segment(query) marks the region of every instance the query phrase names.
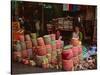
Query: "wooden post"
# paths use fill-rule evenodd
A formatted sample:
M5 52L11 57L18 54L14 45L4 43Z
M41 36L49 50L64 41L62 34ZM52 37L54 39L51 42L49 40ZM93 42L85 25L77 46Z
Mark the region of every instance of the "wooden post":
M42 23L41 28L43 34L44 28L44 10L43 3L41 4L42 6Z

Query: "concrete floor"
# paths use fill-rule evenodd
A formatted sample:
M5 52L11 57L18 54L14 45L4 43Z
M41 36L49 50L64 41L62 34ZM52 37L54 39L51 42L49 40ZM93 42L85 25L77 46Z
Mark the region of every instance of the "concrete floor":
M53 69L45 69L38 67L34 67L27 65L25 65L21 63L14 62L13 64L12 62L12 74L15 74L13 75L18 74L24 74L37 73L47 73L50 72L48 73L53 72L61 72L61 70Z

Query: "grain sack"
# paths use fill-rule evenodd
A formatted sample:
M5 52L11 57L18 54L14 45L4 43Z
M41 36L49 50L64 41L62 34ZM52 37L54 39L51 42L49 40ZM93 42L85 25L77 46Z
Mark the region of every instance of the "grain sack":
M33 58L33 54L32 49L27 49L28 55L28 56L30 59Z
M77 55L76 57L73 57L73 62L74 66L78 64L79 63L79 59Z
M78 55L79 61L82 61L83 60L82 55L82 53Z
M14 49L18 51L21 51L22 50L21 46L20 41L17 41L17 42Z
M26 34L25 37L26 41L31 41L30 35L28 34Z
M51 56L51 64L53 65L57 64L57 51L52 51Z
M38 44L37 45L37 40L36 39L32 39L33 46L37 46Z
M61 48L61 40L56 40L56 48L59 49Z
M49 64L48 63L46 64L42 63L42 68L44 69L48 69L49 68Z
M78 46L78 54L81 54L82 52L82 46Z
M45 57L43 60L42 64L42 68L46 69L50 67L49 66L48 58Z
M62 68L62 53L61 55L62 51L61 49L57 49L57 56L58 66L61 70Z
M21 62L22 61L22 57L17 57L17 62Z
M61 48L65 47L64 46L64 41L61 41Z
M22 50L22 58L27 58L28 56L28 51L26 50Z
M46 45L51 44L51 39L50 35L45 35L44 37L43 35L44 41Z
M69 49L73 47L72 45L66 45L68 46L64 46L64 50Z
M14 51L13 54L13 60L16 61L17 57L17 51Z
M31 35L32 39L36 39L37 38L36 33L31 33Z
M51 54L48 53L46 56L47 56L49 64L51 61Z
M19 35L19 40L23 42L24 41L25 41L24 35Z
M37 66L42 66L43 60L47 57L45 56L40 56L36 55L36 62Z
M51 56L52 54L52 58L55 57L57 57L57 51L52 51Z
M22 50L26 50L26 43L23 41L20 42Z
M56 45L56 40L52 41L51 40L51 45Z
M51 36L51 40L53 41L56 40L56 35L54 34L49 35Z
M56 51L56 45L52 45L52 51Z
M62 50L61 49L57 49L57 57L58 61L61 61L62 59Z
M65 60L64 59L62 60L63 68L65 71L72 71L74 67L73 63L73 59Z
M26 46L28 49L32 48L32 42L30 41L26 41Z
M51 58L51 65L57 65L58 64L57 59L58 58Z
M37 38L38 45L40 46L44 46L44 44L45 46L44 41L42 37L38 37L40 38Z
M56 39L55 41L51 41L52 50L55 51L56 51Z
M67 60L71 59L73 56L73 54L72 49L66 49L68 50L63 50L62 53L62 59Z
M44 46L38 46L37 49L37 55L42 56L46 55L47 53L46 47Z
M36 55L37 53L37 47L32 47L33 53L34 54Z
M14 51L13 54L13 60L16 61L17 61L18 56L19 57L23 57L22 56L20 51Z
M33 58L35 61L36 57L37 51L36 47L32 47Z
M49 54L52 52L52 48L51 45L46 45L46 49Z
M71 42L73 46L77 46L80 45L80 41L76 38L72 38Z
M78 55L79 49L78 47L72 47L73 55L75 57Z

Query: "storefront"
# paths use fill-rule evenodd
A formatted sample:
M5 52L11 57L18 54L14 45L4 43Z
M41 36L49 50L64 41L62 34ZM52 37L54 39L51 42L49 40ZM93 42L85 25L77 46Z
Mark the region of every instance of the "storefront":
M17 1L12 1L12 7L11 5L12 11L11 18L12 18L11 22L12 34L12 73L16 73L20 74L25 73L32 73L51 72L68 71L85 70L96 69L97 67L97 59L96 55L97 51L97 28L96 30L97 26L97 8L96 6L86 5L67 4L47 3L37 2ZM17 67L17 65L19 65L22 67ZM26 70L23 70L23 68L26 68ZM20 69L20 70L17 69L21 68Z

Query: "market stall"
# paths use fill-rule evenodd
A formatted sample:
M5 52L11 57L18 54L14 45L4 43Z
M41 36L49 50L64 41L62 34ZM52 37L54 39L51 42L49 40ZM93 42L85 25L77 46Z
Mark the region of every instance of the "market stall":
M50 72L69 71L90 70L98 68L97 67L97 52L96 35L97 37L96 30L96 6L82 5L64 4L46 3L32 2L16 1L12 1L12 13L13 11L12 18L12 25L11 23L12 31L12 51L11 49L12 55L12 72L13 74L32 73ZM20 65L22 67L17 67Z

